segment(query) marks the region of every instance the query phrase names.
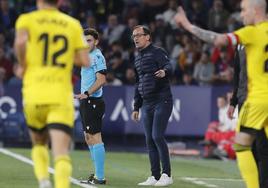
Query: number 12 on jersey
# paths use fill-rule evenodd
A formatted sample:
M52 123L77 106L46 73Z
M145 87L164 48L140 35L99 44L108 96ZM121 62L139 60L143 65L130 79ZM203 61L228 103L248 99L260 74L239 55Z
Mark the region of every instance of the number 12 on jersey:
M49 34L48 33L44 33L42 34L41 34L38 41L44 42L43 43L44 47L43 56L43 65L46 66L48 65L48 62L52 62L51 66L56 66L62 68L63 68L67 65L63 62L59 62L58 60L58 56L59 57L65 53L68 49L68 42L67 38L63 35L59 35L49 36ZM61 42L62 44L62 45L60 49L52 53L52 57L49 57L48 54L49 54L48 51L50 50L49 46ZM52 43L50 43L51 39L52 36Z

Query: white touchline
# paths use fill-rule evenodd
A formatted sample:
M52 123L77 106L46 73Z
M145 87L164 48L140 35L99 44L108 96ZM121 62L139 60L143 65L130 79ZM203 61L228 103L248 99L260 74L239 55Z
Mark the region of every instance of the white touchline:
M213 184L209 184L203 181L228 181L239 182L243 182L243 180L241 179L232 179L216 178L205 178L199 177L201 178L193 177L181 177L178 179L182 179L182 180L190 182L195 184L204 186L205 187L214 188L218 188L218 186Z
M6 155L14 158L28 164L33 166L33 161L28 158L16 153L15 153L3 148L0 148L0 153L2 153ZM71 182L72 183L78 186L85 188L97 188L94 186L87 185L85 184L81 184L80 181L72 177L70 178ZM54 174L54 169L50 167L49 168L49 172L52 174Z
M229 181L233 182L231 181L236 182L243 182L243 180L241 179L237 179L225 178L227 179L223 178L209 178L195 177L182 177L182 179L184 179L188 178L200 180L211 181Z
M199 185L210 188L218 188L218 186L213 184L209 184L203 181L200 181L199 178L185 177L183 177L179 178L185 181L191 182L191 183Z

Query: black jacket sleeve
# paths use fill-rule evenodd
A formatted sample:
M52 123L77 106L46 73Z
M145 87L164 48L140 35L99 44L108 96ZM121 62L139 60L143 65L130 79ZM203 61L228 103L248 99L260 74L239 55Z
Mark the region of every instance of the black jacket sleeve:
M238 99L237 94L239 86L239 81L240 65L240 61L238 48L237 46L235 55L234 60L234 72L233 81L234 79L233 86L233 93L232 97L230 101L230 105L235 107L238 103Z
M166 76L170 76L172 73L172 67L170 63L170 60L166 51L160 48L157 51L156 56L156 60L158 64L159 68L159 69L163 69L165 71L166 75Z
M139 78L136 70L135 68L136 76L136 82L135 86L134 101L134 109L132 110L137 111L139 111L139 108L141 108L143 101L143 100L138 90Z

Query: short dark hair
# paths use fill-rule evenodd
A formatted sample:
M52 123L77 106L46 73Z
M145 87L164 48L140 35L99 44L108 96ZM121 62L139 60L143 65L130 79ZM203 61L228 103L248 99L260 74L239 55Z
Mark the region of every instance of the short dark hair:
M57 5L58 1L59 0L45 0L46 3L53 5Z
M99 34L95 29L91 28L86 28L88 29L84 29L84 35L87 35L85 36L89 35L93 36L94 39L97 40L99 39Z
M138 25L134 27L133 31L138 28L142 28L144 33L145 34L151 36L151 32L149 28L147 26L143 25Z

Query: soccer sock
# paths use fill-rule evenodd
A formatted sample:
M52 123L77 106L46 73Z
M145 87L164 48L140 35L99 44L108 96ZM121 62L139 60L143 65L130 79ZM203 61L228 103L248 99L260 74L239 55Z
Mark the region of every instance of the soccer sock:
M94 152L93 147L92 145L91 145L89 146L88 146L90 154L91 161L92 161L93 168L95 168Z
M71 175L72 171L71 161L69 156L65 155L61 156L59 156L55 158L54 166L55 168L54 180L55 182L55 188L69 188L70 186L70 181L69 179Z
M104 178L104 169L105 155L105 151L104 144L102 143L98 144L93 145L93 150L95 165L95 174L98 180L103 180Z
M237 159L240 172L246 184L247 188L255 188L259 187L258 172L256 164L251 150L244 150L246 151L242 151L236 152Z
M34 145L32 149L31 156L34 163L34 171L36 178L37 176L38 181L45 179L49 179L48 166L49 168L49 154L48 149L46 145Z

